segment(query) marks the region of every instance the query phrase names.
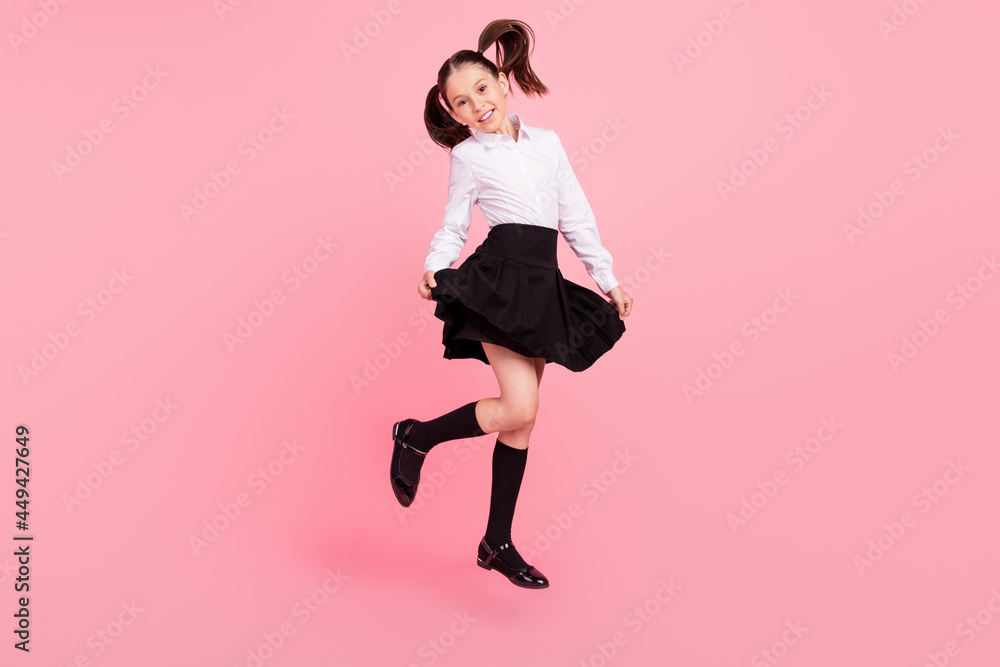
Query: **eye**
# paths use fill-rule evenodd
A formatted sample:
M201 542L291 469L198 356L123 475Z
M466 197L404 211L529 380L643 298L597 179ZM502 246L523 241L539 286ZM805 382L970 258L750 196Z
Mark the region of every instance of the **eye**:
M481 92L489 86L485 85L480 86L479 91ZM461 106L467 100L463 100L458 103L458 106Z

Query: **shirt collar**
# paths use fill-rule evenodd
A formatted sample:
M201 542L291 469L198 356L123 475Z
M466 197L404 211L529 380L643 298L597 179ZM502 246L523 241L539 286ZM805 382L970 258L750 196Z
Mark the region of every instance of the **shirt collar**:
M501 145L501 142L519 143L523 135L527 135L528 126L523 125L520 116L516 114L508 112L508 116L513 126L518 130L518 141L516 142L513 137L505 134L498 134L490 132L473 131L473 136L481 143L488 146L494 146Z

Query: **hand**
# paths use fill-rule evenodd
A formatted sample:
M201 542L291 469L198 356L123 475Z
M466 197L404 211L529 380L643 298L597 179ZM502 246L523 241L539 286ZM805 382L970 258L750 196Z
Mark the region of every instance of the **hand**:
M610 300L609 302L618 310L620 319L623 320L631 313L633 300L632 297L623 290L620 285L616 285L607 295Z
M418 287L418 292L421 297L428 300L432 300L431 288L438 286L434 278L435 271L429 271L426 271Z

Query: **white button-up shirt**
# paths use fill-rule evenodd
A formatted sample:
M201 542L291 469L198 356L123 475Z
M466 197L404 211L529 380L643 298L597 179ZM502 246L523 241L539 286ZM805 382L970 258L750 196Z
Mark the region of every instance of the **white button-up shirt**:
M558 229L601 290L606 293L619 284L612 272L612 256L601 244L594 214L572 169L558 135L552 130L523 125L518 115L509 113L509 117L518 134L518 140L508 135L474 131L472 136L453 147L450 157L448 196L442 224L432 239L425 263L425 271L450 267L458 258L466 242L474 204L478 203L489 227L506 223L521 223Z

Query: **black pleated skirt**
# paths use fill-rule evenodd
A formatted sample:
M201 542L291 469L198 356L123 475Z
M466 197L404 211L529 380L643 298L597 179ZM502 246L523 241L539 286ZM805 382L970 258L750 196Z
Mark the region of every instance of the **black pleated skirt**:
M436 306L434 315L444 322L442 339L445 359L474 358L489 364L481 342L497 344L529 357L540 357L577 372L587 369L619 340L625 331L624 321L619 318L617 309L602 296L563 277L557 265L558 229L520 223L501 223L491 228L486 238L459 267L440 269L433 274L437 285L430 290Z

